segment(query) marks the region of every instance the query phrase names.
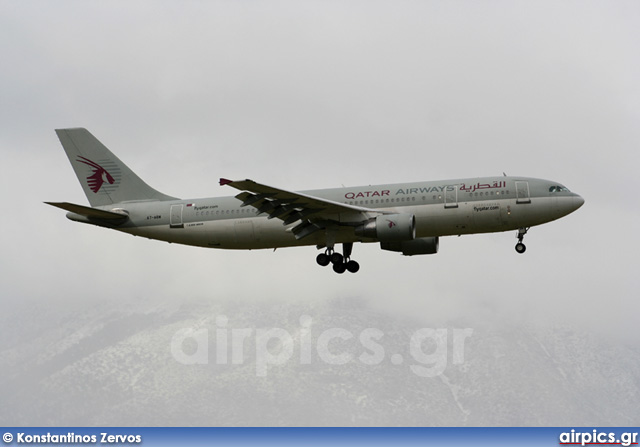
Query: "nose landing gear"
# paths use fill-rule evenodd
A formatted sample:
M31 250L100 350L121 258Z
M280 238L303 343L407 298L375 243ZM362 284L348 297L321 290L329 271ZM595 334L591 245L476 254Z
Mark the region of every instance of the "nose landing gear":
M523 241L525 235L528 231L530 227L523 227L518 230L517 236L518 242L516 245L514 249L518 252L516 253L522 254L526 251L526 247Z
M320 253L316 258L317 263L322 266L328 266L330 263L333 264L333 269L336 273L341 274L347 271L355 273L359 270L360 266L355 260L351 260L350 258L353 246L353 243L343 243L343 254L334 251L332 247L326 249L324 253Z

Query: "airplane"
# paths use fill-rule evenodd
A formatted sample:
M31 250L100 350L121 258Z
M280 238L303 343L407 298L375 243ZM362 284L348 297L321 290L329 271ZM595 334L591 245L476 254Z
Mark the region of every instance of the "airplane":
M558 219L571 213L583 205L584 199L558 182L526 177L503 176L351 187L295 192L266 185L247 179L240 180L220 179L219 185L241 191L236 196L181 199L161 193L147 184L85 128L56 129L57 134L91 206L62 202L44 202L67 211L66 217L73 221L104 227L137 236L174 243L210 248L251 250L314 245L321 250L315 261L321 266L331 265L336 273L357 272L361 266L351 258L354 242L379 243L381 249L408 256L438 253L440 237L517 230L516 251L521 254L526 250L523 240L529 228ZM336 244L342 244L342 254L336 250Z

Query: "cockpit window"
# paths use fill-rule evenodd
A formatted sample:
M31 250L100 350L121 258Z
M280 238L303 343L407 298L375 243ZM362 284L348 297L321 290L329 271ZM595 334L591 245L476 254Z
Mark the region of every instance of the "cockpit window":
M569 192L569 189L563 186L558 185L554 185L549 188L549 192Z

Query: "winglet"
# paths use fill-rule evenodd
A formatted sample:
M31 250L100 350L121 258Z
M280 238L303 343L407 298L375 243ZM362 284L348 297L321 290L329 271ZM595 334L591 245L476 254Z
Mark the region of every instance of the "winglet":
M228 179L222 178L220 178L219 182L220 186L224 186L229 184L233 182L233 181Z

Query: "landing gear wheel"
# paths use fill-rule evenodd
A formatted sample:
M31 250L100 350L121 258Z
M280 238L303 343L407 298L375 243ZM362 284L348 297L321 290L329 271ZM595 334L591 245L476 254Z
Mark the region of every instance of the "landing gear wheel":
M353 243L343 243L344 249L342 254L334 251L333 246L327 247L324 253L317 254L316 261L321 266L327 266L331 264L334 271L339 274L343 274L346 270L352 273L358 272L360 267L358 263L350 258L352 251Z
M518 242L515 247L515 249L517 253L522 254L526 251L526 247L523 242L524 237L528 231L530 227L523 227L518 229L518 232L516 236L518 240Z
M324 253L321 253L317 255L316 259L317 263L321 266L325 266L329 265L330 261L330 256Z
M330 256L331 263L332 263L335 265L342 264L344 259L342 255L342 254L335 252Z
M351 260L346 263L346 268L350 273L354 273L358 272L360 267L358 263L356 261L352 260Z
M345 272L346 268L346 264L342 263L337 263L339 264L334 264L333 267L334 272L341 274Z

